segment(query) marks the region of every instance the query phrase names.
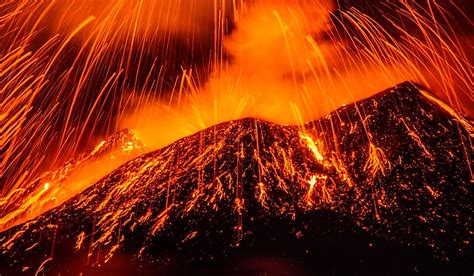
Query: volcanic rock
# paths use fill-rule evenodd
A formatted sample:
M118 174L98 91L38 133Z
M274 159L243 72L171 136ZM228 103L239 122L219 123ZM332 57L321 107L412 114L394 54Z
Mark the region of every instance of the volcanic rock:
M177 141L166 147L131 160L70 200L32 220L0 233L2 250L1 265L3 271L13 273L20 271L54 273L147 273L156 272L256 273L266 272L299 274L312 273L348 274L359 273L472 272L472 238L473 228L472 123L427 92L411 83L405 83L367 99L342 107L322 118L299 127L278 125L257 119L249 118L223 123Z

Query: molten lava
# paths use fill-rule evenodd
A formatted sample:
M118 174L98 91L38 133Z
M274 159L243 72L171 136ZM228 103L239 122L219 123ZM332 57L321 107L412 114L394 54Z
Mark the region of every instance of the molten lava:
M96 148L69 161L64 164L58 169L54 171L46 173L28 185L26 189L20 188L13 190L5 197L0 199L0 230L4 230L12 226L34 218L42 213L59 205L69 199L74 195L79 193L104 176L118 166L146 152L146 148L136 137L133 132L126 130L122 130L99 144Z

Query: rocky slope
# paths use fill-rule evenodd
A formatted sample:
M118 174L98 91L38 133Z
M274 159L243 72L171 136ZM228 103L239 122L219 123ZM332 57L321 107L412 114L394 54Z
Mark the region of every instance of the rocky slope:
M473 223L472 123L427 93L407 82L365 100L345 106L320 119L300 127L278 125L256 119L243 119L220 124L175 142L169 146L131 160L70 200L33 220L0 233L2 252L1 265L6 272L111 272L190 271L229 273L286 271L293 273L325 272L346 274L357 271L379 273L389 270L398 272L471 271Z

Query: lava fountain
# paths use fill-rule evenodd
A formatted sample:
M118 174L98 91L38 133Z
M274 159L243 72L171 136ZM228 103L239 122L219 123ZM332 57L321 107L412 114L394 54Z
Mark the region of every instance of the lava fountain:
M327 0L179 1L22 1L0 3L0 16L0 83L2 114L2 180L0 204L0 247L11 269L33 272L89 271L122 257L140 261L140 265L156 262L163 266L185 257L190 263L217 258L215 252L250 252L264 229L278 229L273 240L302 240L316 247L323 246L309 229L325 221L348 221L345 230L330 230L317 226L319 232L369 233L368 244L389 242L409 246L444 263L452 259L462 264L472 250L472 120L473 109L472 84L472 21L461 0L443 4L433 1L395 1L360 3ZM300 244L289 250L302 258L299 250L314 251ZM66 258L77 258L73 265Z

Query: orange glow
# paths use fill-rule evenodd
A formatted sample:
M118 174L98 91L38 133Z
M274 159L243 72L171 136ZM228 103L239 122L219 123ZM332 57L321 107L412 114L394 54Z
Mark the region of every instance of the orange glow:
M300 137L304 140L313 153L316 159L320 162L321 162L325 159L324 158L321 152L320 148L318 148L318 146L320 142L316 143L309 135L300 133Z
M0 199L0 208L4 215L0 220L0 231L23 222L34 218L40 214L57 206L79 193L97 181L119 165L137 156L145 151L144 145L139 142L135 135L130 138L120 135L117 140L113 137L107 141L103 141L90 152L82 155L71 161L65 164L55 171L46 173L29 185L28 190L21 188L16 189L12 191L5 197ZM122 134L128 134L131 132L124 132Z
M260 160L258 146L255 152L259 172L255 193L261 206L269 208L268 198L272 188L261 176L278 170L289 179L298 179L298 188L303 191L299 204L311 209L319 203L332 204L336 177L349 187L356 185L336 149L330 150L329 143L305 132L303 124L315 120L344 105L364 98L406 80L418 82L435 92L458 111L473 112L471 103L460 99L472 99L472 66L459 40L449 26L443 28L436 17L408 0L392 5L395 14L415 25L415 31L406 31L402 22L391 21L387 27L357 9L346 10L335 16L336 2L329 0L275 0L233 1L234 30L226 36L226 1L169 0L149 1L22 1L5 5L6 14L0 13L0 29L7 43L0 45L0 82L2 134L1 145L3 151L1 172L8 172L9 182L2 185L0 204L0 230L28 221L72 198L127 161L139 155L165 146L181 138L222 122L249 117L298 126L300 141L309 153L305 156L324 168L324 174L309 170L303 175L296 175L294 162L277 144L270 153L281 158L281 165L272 167ZM112 188L93 212L105 211L95 224L105 232L90 244L92 250L104 244L114 244L104 257L107 262L120 246L122 238L113 237L114 230L130 222L123 218L139 199L129 199L115 212L105 212L108 205L125 192L146 186L141 177L151 170L156 174L165 174L174 167L171 160L148 160L143 166L128 172L125 180ZM177 37L194 47L210 33L214 36L213 58L206 69L184 64L180 76L162 76L167 63L182 63L177 60L165 60L171 38ZM236 227L238 243L244 234L243 218L245 206L242 183L226 183L216 174L212 183L202 183L202 172L199 167L199 182L183 212L190 213L204 196L213 209L224 196L222 185L236 185L236 194L232 198L237 218ZM389 172L393 166L385 152L372 141L370 129L364 128L368 143L364 171L374 179ZM94 132L100 128L104 136L123 128L133 129L139 138L125 141L110 149L107 141L100 142L93 150L69 162L65 162L95 141ZM149 231L154 234L163 229L175 205L170 191L171 183L162 185L167 205ZM200 155L189 163L193 165L216 161L215 154L227 145L216 138L214 145L200 149ZM471 131L472 125L455 110L425 92L427 98L441 106ZM414 126L404 123L411 137L429 155ZM21 234L21 230L2 244L7 250ZM378 219L379 195L372 189L375 214ZM149 60L148 52L163 53L163 60ZM83 248L86 237L82 234L77 237L76 249ZM278 187L288 192L284 177L278 177ZM92 198L80 197L78 205L88 206ZM143 86L129 79L146 75ZM174 81L173 89L164 92L163 83ZM357 111L364 126L367 119L362 111ZM204 81L199 70L212 73ZM210 187L216 192L209 196L202 191ZM153 213L146 213L139 221L149 220ZM425 184L426 189L436 198L437 192ZM47 258L38 270L39 274L51 258ZM442 6L433 1L433 7L443 12ZM153 63L150 67L141 66L141 62ZM110 111L110 102L114 102L115 112ZM95 82L97 91L88 91ZM242 149L236 153L237 159L244 153ZM176 149L167 149L163 156ZM331 122L336 129L339 122ZM193 239L195 232L185 239Z
M391 169L391 164L390 162L385 155L385 154L381 149L377 147L372 143L370 143L369 146L368 154L368 158L366 163L364 167L364 170L369 172L374 178L378 175L377 174L385 175L387 171Z
M160 148L180 138L221 122L247 117L255 117L282 124L301 124L318 118L341 106L367 97L377 92L406 80L411 80L427 86L460 110L469 110L469 106L458 102L459 95L469 95L473 76L469 72L469 61L464 58L463 50L448 33L448 29L441 33L437 22L417 12L417 6L402 2L399 13L415 23L417 28L426 33L422 38L411 35L395 22L390 27L400 31L403 39L394 37L374 20L357 10L349 10L342 15L346 23L343 30L337 29L329 18L335 7L332 1L293 0L289 1L261 0L251 4L244 2L236 14L236 29L223 42L225 52L233 58L229 61L222 60L215 66L209 80L201 86L193 75L193 70L183 70L179 86L174 90L170 102L150 101L135 110L121 122L122 126L134 129L151 148Z
M257 186L258 192L258 200L261 204L262 206L266 207L267 205L266 203L267 195L264 184L260 182Z

